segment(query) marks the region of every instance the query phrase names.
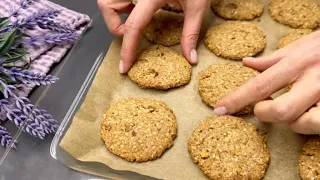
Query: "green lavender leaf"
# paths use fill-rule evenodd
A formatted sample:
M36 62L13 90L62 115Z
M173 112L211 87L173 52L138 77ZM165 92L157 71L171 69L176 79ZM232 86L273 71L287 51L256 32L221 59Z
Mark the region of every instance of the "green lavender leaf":
M25 49L23 48L16 48L18 49L11 50L3 56L0 58L5 61L3 62L5 63L11 63L19 60L23 60L22 59L27 53Z
M9 23L10 23L10 19L7 17L1 17L0 20L0 29L8 27Z
M4 56L4 60L5 62L3 63L9 63L14 62L20 60L21 60L24 55L25 54L20 54L22 55L18 54L16 55L12 55L5 57Z
M17 31L17 29L16 27L13 31L5 33L2 37L2 41L0 41L0 55L5 55L8 51L9 49L12 45L15 40Z

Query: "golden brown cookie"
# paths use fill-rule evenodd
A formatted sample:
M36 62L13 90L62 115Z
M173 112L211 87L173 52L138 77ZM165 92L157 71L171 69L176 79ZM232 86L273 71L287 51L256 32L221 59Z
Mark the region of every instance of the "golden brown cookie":
M265 48L266 42L265 34L259 29L257 25L249 22L239 21L228 21L221 24L214 26L207 31L205 38L205 44L208 48L211 51L218 56L224 57L224 58L236 60L240 60L245 57L249 57L254 56L260 52Z
M263 12L264 6L261 2L260 0L212 0L211 3L211 9L219 16L225 19L236 20L251 20L257 17L261 16L262 12Z
M271 0L269 6L269 10L272 17L277 21L282 24L287 25L293 28L299 28L312 29L317 28L320 24L320 6L313 0Z
M300 156L300 160L299 169L302 180L320 180L320 137L313 137L309 139L304 146L302 155Z
M108 150L128 161L133 162L133 161L142 162L157 159L163 154L165 150L173 146L173 142L177 135L177 122L174 114L164 102L149 99L139 98L126 98L128 99L123 99L111 106L108 110L102 122L101 135L102 139L103 139Z
M173 50L169 48L159 45L155 45L142 52L135 63L131 68L128 73L129 78L143 88L152 88L166 90L166 89L178 87L189 83L191 78L192 68L191 66L185 58Z
M214 108L218 102L220 100L228 94L234 91L250 79L254 77L260 73L257 71L239 64L235 63L222 63L214 65L199 73L199 84L198 89L203 101L208 105ZM254 106L252 105L243 109L236 114L252 114Z
M230 116L214 116L208 117L195 129L188 143L188 148L191 154L192 159L199 167L210 179L229 180L259 180L263 178L269 162L270 155L266 145L264 137L260 135L254 125L246 122L241 118Z
M284 36L278 41L278 45L277 46L279 49L284 47L301 38L304 36L309 34L313 32L312 31L311 29L293 29L291 30Z
M151 21L143 31L144 36L150 41L154 43L159 44L166 46L172 46L180 43L180 38L181 38L184 19L184 15L182 13L178 13L166 11L164 10L159 10L153 17Z

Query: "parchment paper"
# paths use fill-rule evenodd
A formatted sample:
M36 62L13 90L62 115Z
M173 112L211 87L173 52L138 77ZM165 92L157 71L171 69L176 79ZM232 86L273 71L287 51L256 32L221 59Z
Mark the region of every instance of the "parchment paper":
M204 21L198 49L199 59L199 64L193 67L193 74L190 84L180 88L167 91L147 90L141 89L125 75L119 75L118 68L120 57L121 40L118 39L113 42L106 56L97 73L93 83L81 107L74 118L72 124L61 142L60 146L78 160L86 162L99 162L114 169L132 171L141 174L160 179L180 180L196 180L208 179L191 159L187 147L187 141L193 131L202 120L207 116L212 115L212 109L205 105L202 101L198 93L197 87L198 79L198 73L211 65L219 62L228 61L217 57L206 48L202 40L204 33L210 25L224 21L214 15L208 7L206 16ZM173 111L177 117L178 125L178 135L172 148L166 151L162 157L154 161L142 163L130 163L114 155L107 150L100 136L100 129L102 117L111 104L125 97L145 97L164 101ZM260 132L266 132L268 146L271 153L271 161L264 180L296 180L300 179L298 171L299 156L302 151L302 147L305 140L303 136L293 133L284 125L261 124L254 116L245 118L246 120L257 125ZM256 19L252 21L260 27L267 35L267 47L261 55L266 55L272 53L276 48L277 42L280 37L287 33L290 28L279 24L270 17L267 6L268 2L264 0L265 6L264 13L261 18ZM148 47L150 43L143 39L140 48ZM180 46L175 46L174 49L181 53Z

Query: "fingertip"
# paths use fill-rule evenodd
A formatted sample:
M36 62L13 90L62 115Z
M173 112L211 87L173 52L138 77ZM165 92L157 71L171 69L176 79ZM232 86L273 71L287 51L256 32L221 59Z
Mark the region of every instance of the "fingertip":
M226 108L227 107L221 106L216 108L213 110L213 113L216 115L226 115L228 112Z
M198 55L196 50L194 49L193 48L190 52L190 58L189 62L192 64L197 64L198 62Z
M120 60L119 65L119 72L122 74L126 73L124 64L123 60Z

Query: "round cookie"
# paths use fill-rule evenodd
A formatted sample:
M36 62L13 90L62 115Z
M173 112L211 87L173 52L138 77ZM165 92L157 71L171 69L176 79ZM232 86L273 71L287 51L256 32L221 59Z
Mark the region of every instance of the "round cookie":
M313 137L308 140L304 146L302 155L300 157L299 169L302 180L319 180L320 178L320 137Z
M181 13L170 12L165 10L159 10L153 17L151 21L143 31L144 36L150 41L154 43L159 44L166 46L172 46L180 43L180 39L182 34L182 30L184 21L184 15Z
M312 29L317 28L320 24L320 6L313 0L271 0L269 6L269 10L272 17L277 21L282 24L287 25L293 28L299 28Z
M259 180L263 178L269 162L270 155L266 145L264 137L260 135L254 125L246 122L241 118L230 116L215 116L215 115L206 118L194 131L188 143L188 148L193 160L206 175L211 179L227 180L234 179L242 179Z
M257 17L261 16L262 12L263 12L264 6L261 2L260 0L212 0L211 3L211 9L219 16L225 19L236 20L251 20Z
M207 31L205 38L205 44L208 48L211 51L215 54L224 58L236 60L240 60L245 57L249 57L254 56L260 52L265 48L266 42L265 34L254 24L249 22L239 21L228 21L221 24L214 26Z
M235 63L222 63L214 65L199 73L199 85L198 87L200 95L203 101L208 105L214 108L219 101L228 94L232 92L252 78L259 74L257 71L239 64ZM254 106L252 105L246 107L238 112L237 114L252 114Z
M277 47L279 49L284 47L301 38L304 36L309 34L313 32L312 31L311 29L293 29L289 31L287 35L283 36L278 42Z
M185 58L173 50L169 48L159 45L155 45L142 52L135 63L131 68L128 73L129 78L143 88L152 88L164 90L181 86L189 83L191 79L192 67Z
M165 150L173 146L173 142L177 135L177 122L174 114L164 102L149 99L139 98L130 98L126 99L123 99L111 106L108 110L102 122L101 135L102 139L103 139L108 150L128 161L133 162L133 161L142 162L156 159L162 155Z

